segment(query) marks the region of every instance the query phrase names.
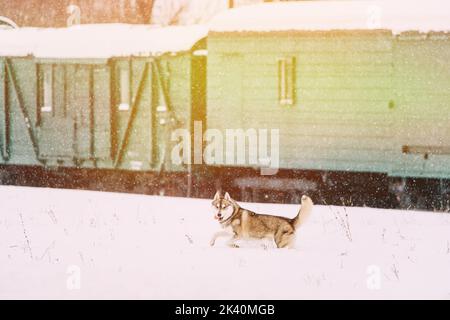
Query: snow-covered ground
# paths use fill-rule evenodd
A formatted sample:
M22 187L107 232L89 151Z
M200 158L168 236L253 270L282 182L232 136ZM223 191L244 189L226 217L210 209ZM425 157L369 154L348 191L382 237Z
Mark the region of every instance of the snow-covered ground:
M202 299L234 299L375 298L427 298L450 299L450 215L425 212L407 212L361 208L316 206L310 219L298 232L296 250L264 248L258 243L242 243L239 249L227 248L223 239L213 247L209 246L210 237L218 228L207 200L172 198L65 190L40 189L2 186L0 190L0 298L50 298L73 299L85 298ZM241 204L258 212L294 216L299 206L273 204Z

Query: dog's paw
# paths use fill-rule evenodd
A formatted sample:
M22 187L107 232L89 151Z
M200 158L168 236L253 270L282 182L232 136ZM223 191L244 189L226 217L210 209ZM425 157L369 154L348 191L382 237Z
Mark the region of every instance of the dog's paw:
M232 248L239 248L239 246L238 245L233 243L234 244L229 244L229 247Z
M211 240L210 243L210 245L211 247L215 245L215 240Z

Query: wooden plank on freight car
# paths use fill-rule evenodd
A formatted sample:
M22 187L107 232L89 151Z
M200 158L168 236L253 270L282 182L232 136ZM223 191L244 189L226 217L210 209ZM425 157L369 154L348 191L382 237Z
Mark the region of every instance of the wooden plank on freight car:
M8 90L6 72L6 68L5 63L2 58L0 61L0 125L1 127L0 136L1 152L2 160L7 161L10 159L10 130L9 111Z
M145 67L140 80L138 88L135 97L131 100L133 101L124 134L120 142L117 154L115 158L114 167L117 168L121 165L125 150L126 150L128 145L131 133L132 133L134 121L138 110L138 106L140 102L145 86L148 81L149 68L149 63L145 63Z
M112 107L110 103L111 88L110 85L110 68L106 66L99 66L94 68L93 73L93 86L92 91L95 111L94 114L94 130L95 144L94 157L100 160L105 159L111 160L111 117Z

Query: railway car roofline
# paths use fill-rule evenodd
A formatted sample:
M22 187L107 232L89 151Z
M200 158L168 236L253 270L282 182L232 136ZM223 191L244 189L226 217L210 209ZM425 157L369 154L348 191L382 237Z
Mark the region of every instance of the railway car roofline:
M184 26L158 27L146 25L111 24L90 24L88 25L81 25L65 28L25 28L0 30L0 37L2 44L0 48L0 56L24 57L31 56L44 59L105 59L121 57L152 57L184 52L189 52L196 43L207 36L208 28L202 25Z

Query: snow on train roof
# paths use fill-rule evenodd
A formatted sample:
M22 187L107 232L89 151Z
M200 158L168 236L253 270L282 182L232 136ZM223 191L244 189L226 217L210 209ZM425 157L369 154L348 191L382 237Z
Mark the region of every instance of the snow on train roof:
M302 30L309 31L342 30L387 29L397 34L406 31L418 31L422 32L437 31L450 31L450 1L442 0L393 0L391 1L313 1L268 3L250 6L229 10L215 17L210 24L210 32L261 32Z
M64 28L27 28L0 30L0 56L25 56L30 55L40 58L62 58L73 59L106 58L128 56L151 56L170 53L189 51L198 41L207 36L208 29L204 26L197 25L193 26L187 26L157 27L149 25L103 24L94 24L90 25L81 25Z

